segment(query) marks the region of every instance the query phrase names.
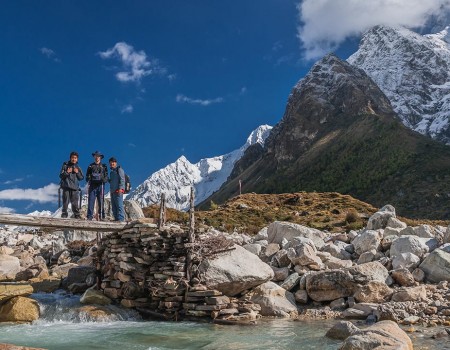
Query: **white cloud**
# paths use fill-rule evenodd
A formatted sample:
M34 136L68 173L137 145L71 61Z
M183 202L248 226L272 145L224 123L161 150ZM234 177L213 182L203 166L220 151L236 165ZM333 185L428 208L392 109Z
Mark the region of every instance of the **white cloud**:
M111 48L103 52L99 52L100 57L103 59L107 59L116 58L121 62L123 71L119 71L116 75L117 80L124 82L139 82L146 76L157 74L166 74L166 69L160 66L159 61L155 59L149 59L144 51L135 51L134 47L124 42L118 42Z
M3 185L8 185L23 181L25 179L21 178L17 178L12 180L8 180L4 182L3 181Z
M132 113L133 111L133 107L130 103L129 105L124 106L121 111L122 114L127 113Z
M186 103L191 104L204 106L208 106L212 104L220 103L224 102L224 98L223 97L219 97L214 99L208 99L204 100L200 99L194 99L181 94L176 95L176 101L180 103Z
M16 211L12 208L4 207L0 207L0 214L10 214L15 212Z
M347 0L303 0L298 6L301 24L298 29L298 36L305 51L305 59L311 59L318 58L329 52L334 50L347 38L358 35L376 25L380 24L394 26L400 25L409 28L418 28L423 27L431 16L442 16L442 13L450 10L450 0Z
M42 203L51 202L56 202L58 199L58 191L59 185L52 183L48 185L41 188L35 189L8 189L0 191L0 200L27 200L34 201Z
M240 95L244 95L246 94L248 90L246 86L243 86L240 91Z
M135 145L137 144L132 143L128 143L128 146L134 148L138 147Z
M176 80L177 77L176 74L170 74L166 77L170 80L168 81L172 81Z
M54 50L44 47L43 47L38 50L43 54L43 55L52 60L56 62L60 62L60 60L57 56Z

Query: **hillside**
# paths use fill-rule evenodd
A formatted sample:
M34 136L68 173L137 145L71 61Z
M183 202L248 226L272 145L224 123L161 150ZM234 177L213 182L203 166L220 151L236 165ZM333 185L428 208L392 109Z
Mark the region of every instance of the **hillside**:
M230 232L236 231L251 234L255 234L262 228L275 221L288 221L331 232L341 232L364 227L368 219L377 209L348 195L342 195L338 193L298 192L300 193L270 194L261 194L249 193L234 197L222 205L213 205L213 209L206 211L197 211L195 215L197 228L203 225L212 226L223 231ZM188 220L188 213L168 208L167 217L168 221L187 224ZM147 218L159 218L159 208L157 204L143 209ZM402 218L403 221L413 226L421 223L438 224L446 226L448 222L438 221L428 221L424 220L418 221Z
M450 180L450 147L415 132L405 127L393 110L388 99L372 80L360 69L354 67L333 55L328 55L313 66L309 74L295 86L289 98L285 113L281 121L274 128L260 156L251 162L247 162L246 155L239 161L243 164L249 164L240 174L226 182L219 191L203 202L200 208L207 208L211 202L220 203L238 194L238 180L242 180L243 192L278 193L306 191L337 192L350 195L379 207L389 203L395 206L399 215L416 218L450 219L450 210L448 206L448 192Z

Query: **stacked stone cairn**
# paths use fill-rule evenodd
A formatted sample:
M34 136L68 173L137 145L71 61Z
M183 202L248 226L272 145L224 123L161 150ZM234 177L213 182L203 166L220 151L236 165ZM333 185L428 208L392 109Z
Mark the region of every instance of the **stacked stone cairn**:
M177 225L164 226L160 231L156 225L145 219L140 219L129 224L124 230L108 235L102 239L102 246L98 252L100 265L102 269L102 278L101 287L105 295L127 308L135 308L143 314L148 316L175 320L185 317L211 317L218 320L233 321L256 319L260 307L250 302L228 297L219 291L209 288L202 284L198 278L192 278L189 282L187 271L187 257L192 243L188 243L188 232ZM195 270L197 265L195 263L191 269Z

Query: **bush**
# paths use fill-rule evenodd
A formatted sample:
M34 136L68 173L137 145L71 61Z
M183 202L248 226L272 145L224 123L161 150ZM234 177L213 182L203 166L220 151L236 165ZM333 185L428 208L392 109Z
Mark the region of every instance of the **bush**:
M346 214L345 220L348 224L357 222L359 220L359 216L358 212L354 209L350 209Z

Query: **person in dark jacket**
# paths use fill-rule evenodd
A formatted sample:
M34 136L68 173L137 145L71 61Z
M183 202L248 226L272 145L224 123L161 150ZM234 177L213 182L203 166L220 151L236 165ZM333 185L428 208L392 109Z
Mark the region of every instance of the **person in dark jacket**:
M106 165L100 162L104 157L102 153L96 150L92 155L94 158L94 162L90 164L87 170L86 175L86 179L88 186L88 202L87 219L92 221L94 214L94 209L96 198L98 205L98 219L102 221L105 217L103 201L104 203L104 185L108 180L108 170Z
M113 215L115 221L124 221L125 217L124 212L123 201L123 197L125 186L125 174L123 170L117 163L116 158L112 157L109 159L110 169L111 169L109 178L111 199L111 203Z
M84 178L82 171L78 164L78 153L74 151L70 153L70 160L63 163L60 173L60 186L63 190L62 194L63 200L62 212L61 217L66 219L68 216L68 207L70 201L73 213L76 219L80 219L79 196L79 181L83 180Z

